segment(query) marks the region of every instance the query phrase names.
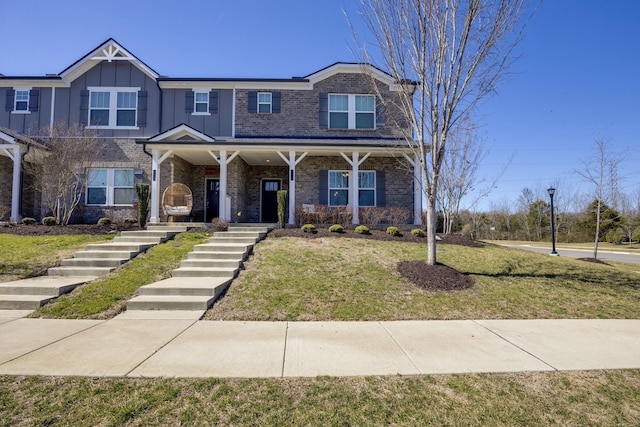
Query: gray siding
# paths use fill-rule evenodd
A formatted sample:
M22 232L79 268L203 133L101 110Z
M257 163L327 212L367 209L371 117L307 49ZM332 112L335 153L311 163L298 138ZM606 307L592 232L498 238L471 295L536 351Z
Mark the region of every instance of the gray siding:
M230 137L232 133L233 99L233 91L226 89L215 89L218 93L218 112L205 115L192 114L187 112L185 102L186 94L191 89L166 89L163 91L162 104L162 130L169 129L181 124L186 124L199 131L213 137L220 136Z
M0 117L0 127L8 128L23 134L33 135L38 133L37 131L49 125L50 120L51 102L51 88L44 88L35 86L31 88L39 90L38 105L37 111L31 111L28 113L14 113L10 111L6 111L5 107L6 91L14 89L11 87L0 87L0 98L1 102Z

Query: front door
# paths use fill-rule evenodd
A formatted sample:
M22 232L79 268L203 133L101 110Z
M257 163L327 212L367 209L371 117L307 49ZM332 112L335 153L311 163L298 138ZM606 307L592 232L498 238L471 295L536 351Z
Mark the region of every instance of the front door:
M261 198L262 202L261 211L261 221L265 223L273 223L278 222L277 207L277 192L280 188L280 180L262 180L262 187Z
M219 179L206 179L206 208L205 219L208 224L214 218L219 217L219 203L220 183Z

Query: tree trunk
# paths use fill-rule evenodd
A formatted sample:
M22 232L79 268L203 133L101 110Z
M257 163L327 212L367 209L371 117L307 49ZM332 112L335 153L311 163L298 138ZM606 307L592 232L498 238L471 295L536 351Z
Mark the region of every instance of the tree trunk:
M427 265L436 265L436 225L437 221L436 206L436 202L435 197L430 197L427 201L427 209L426 218L427 222L426 226L427 240L427 248L428 256Z

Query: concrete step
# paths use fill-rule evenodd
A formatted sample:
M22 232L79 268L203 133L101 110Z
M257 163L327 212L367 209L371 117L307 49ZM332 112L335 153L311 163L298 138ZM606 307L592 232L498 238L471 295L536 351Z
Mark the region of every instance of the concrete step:
M0 294L5 295L34 295L57 296L70 292L76 287L84 283L94 280L97 276L60 277L41 276L37 277L2 283L0 285Z
M109 273L115 269L115 267L76 267L74 266L64 267L53 267L48 269L48 276L100 276L105 275Z
M238 260L243 261L246 257L245 252L241 251L236 251L234 252L230 251L226 252L222 251L201 251L195 252L192 251L187 255L187 259L191 260L194 259L209 259L232 260Z
M173 270L172 275L174 277L222 277L235 278L239 271L239 269L227 268L203 267L181 267Z
M118 236L113 239L113 243L130 243L149 244L153 245L161 243L167 240L167 238L154 237L136 236Z
M241 231L231 230L224 232L214 232L213 238L219 237L226 238L232 237L251 238L259 239L260 240L266 236L266 232L245 231Z
M163 231L177 233L185 232L189 229L185 226L165 225L149 224L145 227L147 231Z
M126 251L138 253L145 251L155 245L150 243L136 243L120 242L118 243L89 244L85 245L85 250L90 251Z
M191 296L212 296L217 297L222 291L228 287L231 282L231 278L185 278L174 277L144 286L139 289L139 295L161 295L168 296L172 295Z
M218 244L232 243L237 244L255 244L258 238L254 237L223 237L215 236L209 239L209 243Z
M207 310L214 300L214 296L170 296L148 295L140 295L132 299L127 302L127 310Z
M35 310L53 299L57 297L57 295L0 295L0 309L5 310Z
M250 252L254 244L234 243L207 243L205 244L199 244L194 246L194 252L240 252Z
M75 252L73 255L74 258L88 258L111 259L115 259L128 260L134 257L138 254L138 251L124 251L90 250L89 252L88 250Z
M140 230L136 231L122 231L120 234L121 237L129 237L133 236L140 237L156 237L162 239L172 237L178 233L168 230Z
M62 260L61 265L63 267L111 267L116 268L128 260L129 259L101 258L73 258Z
M240 268L241 264L241 260L231 260L209 259L188 259L182 261L180 267L183 268L189 268L193 267L202 268L228 268L235 269Z

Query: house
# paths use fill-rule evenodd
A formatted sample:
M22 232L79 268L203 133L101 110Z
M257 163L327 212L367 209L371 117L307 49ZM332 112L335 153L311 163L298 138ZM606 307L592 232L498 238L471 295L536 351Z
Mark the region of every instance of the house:
M25 153L46 149L28 136L30 130L44 128L57 122L76 123L98 130L104 149L100 157L86 172L88 184L76 222L94 223L99 217L134 216L135 182L151 183L151 224L168 220L161 206L163 190L173 183L183 183L193 191L192 221L208 221L216 217L234 220L239 212L243 222L275 222L277 218L276 191L288 190L288 223L295 224L304 205L318 205L348 209L355 225L368 207L391 207L408 210L409 222L420 223L422 209L418 167L404 141L407 134L411 134L407 120L396 120L400 113L392 107L392 101L402 88L390 75L368 64L336 63L306 76L280 79L240 78L173 78L160 75L113 39L109 39L58 74L38 77L0 76L0 96L4 96L6 106L0 112L0 206L10 207L10 219L16 221L25 216L42 217L48 213L36 193L27 190L22 164L31 160Z

